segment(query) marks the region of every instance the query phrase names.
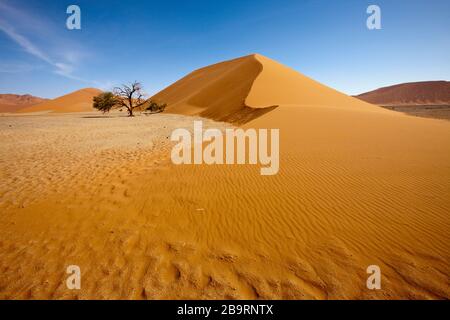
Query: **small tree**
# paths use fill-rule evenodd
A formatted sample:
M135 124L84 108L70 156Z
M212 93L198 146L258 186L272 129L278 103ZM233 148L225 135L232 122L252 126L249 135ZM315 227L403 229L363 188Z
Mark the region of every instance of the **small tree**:
M113 93L111 92L104 92L93 98L93 107L98 110L104 113L108 112L117 105L117 100Z
M142 85L138 82L134 82L130 85L123 85L120 87L116 87L113 92L117 99L118 107L123 107L127 110L130 117L134 116L133 115L133 110L142 106L148 101L144 99L144 95L142 92Z
M145 95L142 91L142 85L138 82L133 82L132 84L114 88L113 92L105 92L93 98L93 107L104 113L109 111L114 108L121 109L123 108L127 110L129 116L132 117L134 110L143 106L148 102L152 103L150 99L144 99ZM160 113L164 109L166 105L157 105Z

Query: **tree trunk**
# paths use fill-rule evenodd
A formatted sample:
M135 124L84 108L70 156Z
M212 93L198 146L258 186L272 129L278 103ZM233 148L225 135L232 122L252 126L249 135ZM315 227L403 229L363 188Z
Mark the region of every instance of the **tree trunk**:
M128 110L129 114L129 117L133 117L133 91L128 97L129 106Z

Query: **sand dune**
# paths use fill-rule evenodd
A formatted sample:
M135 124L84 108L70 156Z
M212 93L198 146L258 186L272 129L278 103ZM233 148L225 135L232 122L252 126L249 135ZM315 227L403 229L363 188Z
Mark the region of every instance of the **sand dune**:
M41 103L47 100L47 99L36 97L26 94L27 95L5 94L0 94L0 113L5 112L15 112L22 109Z
M154 97L169 104L167 111L178 114L94 119L71 114L54 117L1 117L2 163L0 241L0 298L70 298L181 299L204 298L241 299L450 299L450 233L450 122L410 117L368 104L335 91L265 57L252 55L207 67L194 72ZM175 166L170 161L170 131L182 127L190 128L202 115L207 126L222 129L230 125L212 120L226 120L247 128L280 128L280 170L278 175L262 177L257 166L244 165L212 166L205 165ZM79 264L83 274L81 291L70 291L65 287L66 265ZM367 267L374 264L382 268L382 290L367 290Z
M427 81L423 82L405 83L382 88L369 92L358 95L357 98L373 104L388 106L403 106L426 105L430 105L434 106L441 105L450 105L450 81Z
M272 110L279 105L329 106L343 108L363 108L377 112L385 112L381 109L338 92L268 58L258 54L248 56L220 63L197 70L155 95L153 99L168 103L167 112L177 113L187 115L197 115L221 121L227 121L235 123L243 123Z
M86 112L93 111L92 102L92 98L102 92L101 90L93 88L85 88L57 98L29 107L19 110L20 113L37 112L47 111L59 113L76 112Z

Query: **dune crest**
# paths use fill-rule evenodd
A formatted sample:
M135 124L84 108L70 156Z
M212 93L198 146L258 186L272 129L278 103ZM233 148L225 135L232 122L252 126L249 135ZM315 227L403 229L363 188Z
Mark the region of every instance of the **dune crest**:
M37 112L47 111L59 113L76 112L86 112L93 111L92 102L92 98L102 92L101 90L94 88L85 88L45 102L29 107L19 110L20 113Z

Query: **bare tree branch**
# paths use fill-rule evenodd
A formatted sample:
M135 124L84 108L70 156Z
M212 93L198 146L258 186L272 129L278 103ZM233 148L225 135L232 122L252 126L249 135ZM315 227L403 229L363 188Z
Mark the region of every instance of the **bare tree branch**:
M133 110L140 107L146 103L149 99L145 99L145 94L141 91L142 87L140 83L135 80L132 84L128 85L123 84L121 87L117 87L112 90L118 99L118 104L123 107L126 108L130 116L133 116Z

